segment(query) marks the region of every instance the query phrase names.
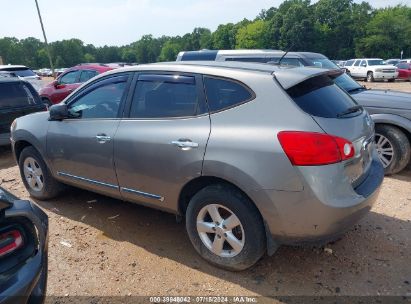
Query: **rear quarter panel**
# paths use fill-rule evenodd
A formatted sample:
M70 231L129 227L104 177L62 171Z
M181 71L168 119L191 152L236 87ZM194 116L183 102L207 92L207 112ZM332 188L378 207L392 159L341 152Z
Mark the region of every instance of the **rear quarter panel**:
M239 106L216 113L211 114L211 131L203 166L203 176L215 176L229 181L238 186L252 198L254 193L259 190L302 191L303 185L300 175L291 164L284 152L277 138L277 132L284 130L302 130L316 132L323 132L310 116L300 110L278 84L271 75L263 74L259 75L236 71L234 75L225 74L226 77L232 77L248 85L257 94L255 99ZM261 209L265 206L257 206Z

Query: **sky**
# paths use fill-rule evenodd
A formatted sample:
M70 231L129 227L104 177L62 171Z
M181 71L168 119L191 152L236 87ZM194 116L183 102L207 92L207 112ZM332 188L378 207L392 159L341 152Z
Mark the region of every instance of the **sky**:
M138 40L142 35L151 34L155 37L165 35L169 36L182 35L191 31L196 27L205 27L214 32L218 25L231 22L235 23L245 18L254 19L262 9L267 9L273 6L278 7L283 0L125 0L38 0L44 23L48 40L53 41L74 38L79 38L86 44L90 43L97 46L110 45L125 45ZM34 0L1 0L2 24L0 28L0 37L15 37L19 39L30 37L35 37L43 40ZM367 0L372 6L378 8L400 4L411 5L411 0Z

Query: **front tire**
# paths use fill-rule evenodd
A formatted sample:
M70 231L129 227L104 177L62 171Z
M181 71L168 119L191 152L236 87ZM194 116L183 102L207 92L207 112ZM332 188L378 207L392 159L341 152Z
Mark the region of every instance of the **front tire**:
M375 80L373 74L373 72L368 72L367 75L367 82L374 82Z
M54 104L48 99L49 98L43 97L42 98L43 103L50 107L51 106Z
M27 190L33 198L41 200L46 200L54 198L60 193L63 188L63 185L54 179L39 152L34 147L31 146L24 148L19 157L19 167L22 180Z
M384 167L385 173L387 175L389 175L397 173L404 169L410 161L410 157L411 153L410 143L406 135L398 128L393 126L387 125L376 125L375 130L375 139L378 155Z
M186 214L186 228L190 239L196 251L208 262L222 268L233 271L238 271L246 269L255 264L264 254L266 247L266 241L264 225L260 213L252 202L239 191L233 187L220 184L216 184L204 188L194 195L189 203Z
M388 82L394 82L395 80L393 77L392 79L388 79Z

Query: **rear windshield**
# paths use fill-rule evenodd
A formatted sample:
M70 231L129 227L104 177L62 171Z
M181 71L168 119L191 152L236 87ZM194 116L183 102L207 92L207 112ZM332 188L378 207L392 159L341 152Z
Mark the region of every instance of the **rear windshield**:
M4 83L0 83L0 108L6 108L23 107L33 105L40 104L40 100L37 94L31 86L27 84L18 82L8 82Z
M13 67L9 68L1 69L4 71L8 71L12 72L16 75L21 77L36 76L36 74L31 70L30 69L21 67L17 68L11 68Z
M287 92L290 96L302 110L311 115L326 118L337 118L351 108L357 105L350 95L335 84L334 79L327 75L320 75L306 80L288 89Z

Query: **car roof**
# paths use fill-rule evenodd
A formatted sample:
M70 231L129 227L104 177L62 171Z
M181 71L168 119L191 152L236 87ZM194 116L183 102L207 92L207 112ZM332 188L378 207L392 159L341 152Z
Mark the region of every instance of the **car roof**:
M380 58L355 58L353 59L349 59L352 60L384 60Z
M260 63L238 62L226 61L222 62L210 61L183 61L181 62L168 62L148 64L122 68L110 71L102 75L114 74L120 72L124 72L131 71L135 72L142 71L154 71L177 72L181 72L207 74L224 77L227 70L237 70L240 72L257 73L261 74L274 75L285 90L309 78L323 74L329 74L330 70L316 67L287 67ZM339 70L331 70L334 73L343 73Z
M66 68L61 75L62 75L74 70L87 70L91 69L96 70L101 73L104 72L112 70L114 68L105 65L103 64L96 63L92 63L90 64L81 64L68 68Z
M0 83L5 83L20 82L27 83L27 82L17 77L0 77Z
M0 70L11 68L24 68L29 69L29 68L23 65L0 65Z
M210 50L188 51L181 51L177 56L184 58L184 61L188 61L192 59L200 58L200 60L215 60L217 55L228 56L261 56L274 55L281 56L285 54L285 51L281 50L267 49L241 49L239 50ZM328 58L322 54L311 52L299 52L288 52L286 57L291 56L301 57L306 58Z

